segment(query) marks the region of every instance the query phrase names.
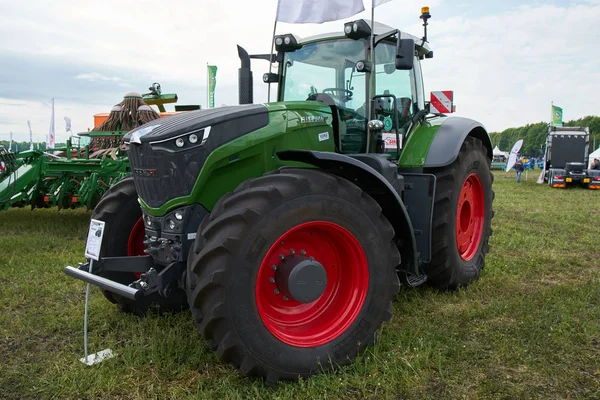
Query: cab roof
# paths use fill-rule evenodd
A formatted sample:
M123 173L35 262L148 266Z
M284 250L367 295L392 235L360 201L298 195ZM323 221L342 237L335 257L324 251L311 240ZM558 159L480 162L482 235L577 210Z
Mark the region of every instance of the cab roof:
M300 45L332 38L344 38L345 36L343 31L324 33L303 38L296 36L297 41ZM401 39L413 39L416 46L422 49L425 54L432 50L428 43L421 40L423 39L401 31ZM376 36L385 34L396 29L385 24L375 21L373 31ZM367 24L371 27L371 20L364 20ZM341 23L342 28L345 23Z

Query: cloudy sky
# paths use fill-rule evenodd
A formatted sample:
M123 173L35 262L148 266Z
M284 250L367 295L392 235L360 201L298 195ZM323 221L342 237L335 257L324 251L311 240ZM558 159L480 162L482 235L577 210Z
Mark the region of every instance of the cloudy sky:
M0 139L7 139L11 130L16 140L28 140L27 120L31 120L35 140L44 138L48 131L50 116L50 98L56 98L57 142L66 140L63 116L73 119L73 131L83 131L92 126L93 114L107 111L129 91L144 92L152 82L160 82L165 93L178 93L181 104L206 104L206 63L219 66L215 104L237 104L237 70L239 63L235 45L240 44L251 53L265 53L269 51L277 0L130 0L0 0ZM492 132L513 126L549 120L551 101L563 107L566 120L599 113L597 96L600 91L600 0L547 0L543 1L513 0L393 0L376 8L376 20L421 37L420 7L427 4L431 9L429 39L436 56L423 64L426 90L454 90L458 113L479 120ZM292 25L280 23L276 33L295 33L301 36L342 30L344 21L323 24ZM266 86L259 80L268 67L264 61L254 61L255 85L255 102L267 101ZM370 18L365 12L355 18Z

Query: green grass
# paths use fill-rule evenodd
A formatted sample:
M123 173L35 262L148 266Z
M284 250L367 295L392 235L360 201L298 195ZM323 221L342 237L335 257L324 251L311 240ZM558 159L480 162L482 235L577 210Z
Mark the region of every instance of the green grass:
M558 190L535 184L533 176L517 185L513 176L497 172L494 186L496 194L491 250L481 279L466 289L448 293L422 288L404 290L395 298L393 322L384 325L378 345L363 352L351 366L295 383L282 383L271 388L258 379L242 377L234 368L221 362L199 336L188 313L164 317L155 315L142 319L121 313L95 289L91 291L90 347L92 352L110 347L118 356L90 368L77 361L84 354L82 337L85 285L63 274L64 266L81 261L89 216L85 211L15 210L0 213L0 399L57 398L134 398L145 399L228 398L307 398L348 399L361 398L456 399L461 398L528 399L600 398L600 194L580 189Z

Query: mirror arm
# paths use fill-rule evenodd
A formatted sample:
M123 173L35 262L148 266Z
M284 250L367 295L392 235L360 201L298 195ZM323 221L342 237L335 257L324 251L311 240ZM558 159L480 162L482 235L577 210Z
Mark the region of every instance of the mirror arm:
M429 111L427 105L424 109L417 111L411 120L411 122L407 130L406 135L406 139L411 133L411 131L413 127L418 121L423 120L425 119L423 118L429 114Z
M385 33L381 35L376 35L376 37L374 39L374 43L375 47L382 41L387 39L397 34L399 37L400 35L400 31L396 29Z
M411 124L414 124L419 121L423 119L429 112L427 109L421 109L423 110L419 110L413 117L411 121Z

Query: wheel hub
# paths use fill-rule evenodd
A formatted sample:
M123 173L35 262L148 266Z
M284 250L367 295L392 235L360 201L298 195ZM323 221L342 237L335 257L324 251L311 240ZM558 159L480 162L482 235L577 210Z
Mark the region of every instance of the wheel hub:
M369 272L367 260L361 245L352 233L341 226L327 221L311 221L294 226L275 240L263 258L256 279L256 304L259 315L265 326L273 335L286 344L298 347L316 347L330 342L343 334L356 319L364 304L368 292Z
M325 291L327 284L327 274L325 268L317 261L313 257L309 258L299 255L294 254L286 257L280 262L275 273L275 281L279 289L283 294L301 303L310 303L318 299Z

